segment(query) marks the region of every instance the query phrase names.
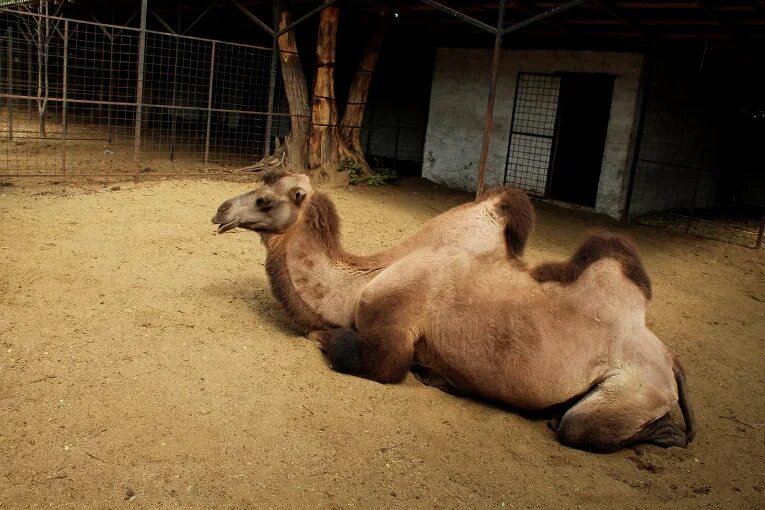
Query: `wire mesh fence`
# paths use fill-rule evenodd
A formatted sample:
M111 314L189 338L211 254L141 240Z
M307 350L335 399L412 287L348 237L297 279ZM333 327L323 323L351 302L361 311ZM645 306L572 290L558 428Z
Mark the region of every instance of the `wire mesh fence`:
M288 134L292 121L302 117L310 120L311 111L290 111L279 62L272 66L273 48L222 41L57 16L7 9L0 11L0 176L79 176L161 174L230 173L254 164ZM361 127L363 149L380 166L419 165L427 119L402 117L382 99L369 105ZM386 90L390 88L384 77L379 77L373 89Z
M6 27L2 36L0 62L0 174L8 176L98 175L131 174L142 172L169 173L227 172L253 163L263 157L267 143L267 126L271 117L271 137L284 136L289 128L288 108L277 72L274 100L269 102L272 49L146 30L143 37L140 29L16 11L0 11L0 27Z

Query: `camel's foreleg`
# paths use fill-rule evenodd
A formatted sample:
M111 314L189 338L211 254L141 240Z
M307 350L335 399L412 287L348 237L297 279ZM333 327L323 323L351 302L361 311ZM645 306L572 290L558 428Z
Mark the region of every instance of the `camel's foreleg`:
M412 364L414 353L413 342L407 340L404 335L397 335L392 332L386 332L382 335L363 337L357 330L346 328L340 328L324 331L316 331L309 334L309 338L316 343L325 354L332 369L342 373L346 373L385 383L397 382L404 378Z

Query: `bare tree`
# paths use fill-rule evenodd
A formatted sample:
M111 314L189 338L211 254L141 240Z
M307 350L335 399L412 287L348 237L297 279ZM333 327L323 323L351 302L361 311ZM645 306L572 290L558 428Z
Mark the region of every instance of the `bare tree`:
M30 38L36 48L37 56L37 105L39 122L38 129L40 137L46 137L46 116L50 97L49 76L49 63L51 40L56 31L59 21L57 17L65 1L40 0L35 4L23 6L31 15L32 22L27 22L27 30L32 33ZM53 15L50 7L50 3L54 4Z
M343 117L339 116L335 96L335 80L334 73L339 9L331 5L320 12L316 51L317 65L313 82L312 98L309 93L293 31L282 34L278 40L281 59L281 66L291 118L291 131L283 145L277 145L277 151L273 156L269 155L254 168L287 162L297 171L308 171L333 180L338 169L338 161L350 160L363 175L371 173L361 147L361 127L370 84L383 42L385 27L385 13L381 12L371 23L363 53L353 80ZM291 23L291 12L283 1L279 19L279 28L282 29Z

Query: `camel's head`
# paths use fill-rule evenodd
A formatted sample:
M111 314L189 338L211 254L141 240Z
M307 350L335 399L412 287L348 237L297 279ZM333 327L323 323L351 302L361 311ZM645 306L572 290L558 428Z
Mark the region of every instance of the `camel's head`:
M313 192L309 179L306 175L286 173L267 173L263 179L264 185L253 191L229 199L219 206L216 215L212 218L212 222L218 225L217 233L223 233L238 227L244 228L261 233L277 233L284 232L295 224L299 220L301 208L308 203Z

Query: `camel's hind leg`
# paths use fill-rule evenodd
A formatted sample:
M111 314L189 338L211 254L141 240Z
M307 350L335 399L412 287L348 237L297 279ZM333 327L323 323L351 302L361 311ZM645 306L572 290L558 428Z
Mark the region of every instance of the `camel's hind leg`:
M342 373L346 373L370 379L384 383L397 382L404 378L412 365L414 354L414 344L402 334L398 334L393 330L385 331L383 335L376 334L364 337L356 330L345 328L323 331L315 331L309 334L309 339L313 340L325 354L332 369Z
M673 402L667 392L651 385L637 383L622 375L615 375L605 380L567 411L558 422L551 422L550 427L557 431L560 442L565 445L597 452L611 452L635 443L650 443L665 447L674 446L686 446L688 441L685 432L670 420L668 412Z

